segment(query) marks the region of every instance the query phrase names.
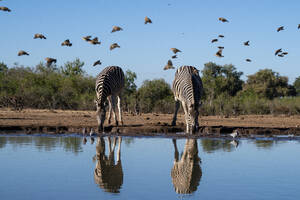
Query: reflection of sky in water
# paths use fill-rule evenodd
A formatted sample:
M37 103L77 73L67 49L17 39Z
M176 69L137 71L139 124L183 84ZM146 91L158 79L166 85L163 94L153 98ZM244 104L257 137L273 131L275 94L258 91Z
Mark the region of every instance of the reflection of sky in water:
M171 173L174 161L174 148L172 139L154 138L122 138L120 155L122 163L123 178L120 193L114 194L107 192L96 184L94 178L94 172L97 161L95 160L97 140L91 145L89 139L86 145L82 145L82 137L32 137L28 136L12 137L0 136L0 156L1 160L0 171L0 199L158 199L174 199L178 198L197 199L297 199L300 195L298 187L300 183L300 162L298 158L300 143L296 141L266 141L240 140L237 148L230 141L224 140L197 139L198 155L203 163L199 165L203 173L196 191L190 195L177 194L172 182ZM178 139L177 143L179 158L183 155L186 139ZM104 154L108 155L108 147L106 146ZM114 154L116 159L117 146ZM106 145L108 145L106 137L105 139Z

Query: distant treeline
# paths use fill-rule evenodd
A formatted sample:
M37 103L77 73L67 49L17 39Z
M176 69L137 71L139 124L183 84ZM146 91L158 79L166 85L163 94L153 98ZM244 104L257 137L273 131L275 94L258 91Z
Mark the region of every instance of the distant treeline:
M227 116L245 114L300 114L300 75L291 86L288 82L288 78L280 75L270 69L266 69L260 70L253 75L249 75L246 81L241 80L242 72L238 71L232 64L223 66L210 62L205 64L203 70L201 71L204 88L204 94L202 102L201 111L201 115L223 115ZM18 110L25 108L52 109L95 110L94 98L95 100L95 77L88 76L83 69L84 63L77 59L74 61L65 63L64 66L58 67L54 64L49 67L41 63L33 68L16 65L8 68L6 64L0 62L0 107L9 107ZM135 83L137 77L135 72L128 70L125 75L126 79L125 89L122 96L124 110L133 113L146 113L150 112L165 113L172 113L174 110L174 100L170 85L163 79L145 80L139 89Z

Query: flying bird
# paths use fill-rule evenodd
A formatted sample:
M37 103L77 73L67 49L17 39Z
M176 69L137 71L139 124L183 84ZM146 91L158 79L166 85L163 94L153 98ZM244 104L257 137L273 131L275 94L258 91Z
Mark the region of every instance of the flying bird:
M65 40L62 44L61 42L61 46L67 46L71 47L72 45L72 44L69 40L68 38L67 40Z
M217 42L219 40L217 39L213 39L212 38L211 43Z
M251 41L248 41L244 42L245 47L246 46L249 46L250 45L249 42Z
M56 59L48 57L45 58L45 59L47 63L48 68L52 63L56 63L58 61Z
M277 32L284 30L284 26L279 26L281 27L277 28Z
M289 53L287 52L282 52L283 55L287 55Z
M111 32L111 33L123 30L121 27L117 26L113 26L113 28Z
M8 12L12 12L11 11L9 8L5 7L0 7L0 10Z
M282 52L282 48L278 49L275 51L275 56Z
M85 36L81 38L86 41L90 41L92 39L89 39L93 36Z
M230 22L228 20L222 17L219 17L218 20L222 22Z
M47 38L42 34L37 34L39 33L35 34L33 39L38 39L36 38L45 39Z
M117 43L113 43L110 47L110 50L112 50L116 48L120 48L120 47Z
M218 46L218 49L224 49L224 47L222 46Z
M150 23L152 23L152 20L146 16L144 20L144 22L145 24Z
M279 57L284 57L284 55L282 54L278 54Z
M298 29L300 29L300 24L298 24Z
M179 49L175 48L171 48L171 50L174 54L178 54L176 53L181 52Z
M218 57L224 57L222 54L222 49L221 49L218 51L217 52L215 55Z
M174 55L170 58L174 59L177 58L177 55Z
M250 59L246 59L246 62L252 62L252 60Z
M166 70L170 69L174 69L174 68L173 64L171 60L168 60L167 65L164 65L166 66L162 69Z
M98 61L94 62L93 66L100 65L102 64L100 60L96 60Z
M219 38L224 38L224 35L220 35L222 34L218 35Z
M93 39L88 41L90 43L94 45L100 44L99 45L102 43L98 41L98 37L96 37L94 38Z
M29 55L26 51L21 50L21 51L18 52L18 56Z

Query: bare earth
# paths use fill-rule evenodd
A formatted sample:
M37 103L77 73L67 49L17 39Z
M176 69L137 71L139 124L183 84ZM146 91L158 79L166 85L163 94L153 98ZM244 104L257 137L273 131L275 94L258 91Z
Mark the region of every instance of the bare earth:
M79 133L83 127L91 128L92 127L97 128L97 123L95 115L95 111L74 111L52 110L37 110L27 109L20 112L3 109L0 112L0 133L6 133L20 131L26 131L29 133L34 130L37 132L45 132L66 133L72 132ZM281 115L277 116L267 115L243 115L243 116L224 118L217 116L201 116L199 119L199 123L201 127L200 132L208 134L213 133L231 133L233 129L238 129L247 134L259 134L259 132L266 134L270 132L273 134L288 134L292 133L297 135L300 134L300 116L287 116ZM177 126L174 127L170 125L172 120L172 114L156 114L154 113L135 116L124 112L123 116L124 125L117 128L113 125L115 124L109 125L105 122L108 132L117 132L129 135L146 135L143 133L148 133L154 135L158 133L167 133L182 132L185 130L184 119L184 115L179 113L178 117Z

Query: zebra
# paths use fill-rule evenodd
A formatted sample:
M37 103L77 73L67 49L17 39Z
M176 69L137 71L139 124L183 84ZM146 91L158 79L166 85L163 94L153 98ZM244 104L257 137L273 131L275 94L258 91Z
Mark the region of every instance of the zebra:
M119 120L123 126L123 123L121 109L121 101L120 96L123 89L125 85L125 78L123 70L117 66L108 66L102 70L99 74L96 79L96 83L95 87L97 99L95 101L97 109L96 116L97 114L98 127L98 131L103 131L103 124L105 120L106 110L106 101L107 99L109 104L108 123L110 124L111 115L111 111L113 111L113 115L117 126L118 126L119 122L118 122L115 110L115 105L117 100L118 111L119 115Z
M195 132L198 128L199 124L198 123L198 117L199 113L198 109L201 104L200 100L203 94L203 88L202 81L196 68L192 66L183 66L178 68L176 72L172 87L172 90L174 94L175 102L175 110L172 122L172 125L175 126L176 125L177 113L180 105L179 101L181 101L183 109L185 114L186 128L186 132L190 134L190 131Z

